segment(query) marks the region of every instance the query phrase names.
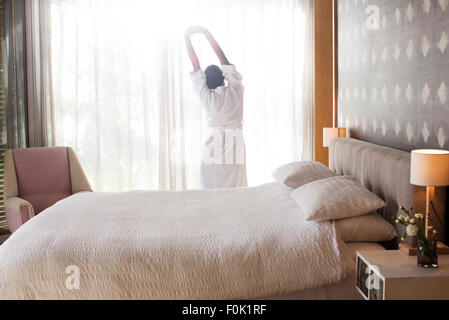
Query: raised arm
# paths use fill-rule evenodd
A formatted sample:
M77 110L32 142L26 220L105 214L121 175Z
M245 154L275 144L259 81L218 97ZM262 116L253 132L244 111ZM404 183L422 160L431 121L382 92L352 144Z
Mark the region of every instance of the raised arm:
M194 49L190 38L193 34L198 32L199 31L195 28L191 27L186 30L185 37L185 41L188 53L194 69L195 74L200 68L200 65L198 57Z
M211 45L216 54L220 61L221 65L230 65L230 64L223 51L220 46L216 40L212 35L207 29L203 28L203 32L206 37Z
M191 59L194 66L198 59L193 48L189 37L193 34L200 33L204 34L220 61L221 65L230 65L230 64L223 51L216 40L212 35L206 28L199 26L192 26L187 29L186 34L186 43L189 53ZM199 67L199 61L198 64Z

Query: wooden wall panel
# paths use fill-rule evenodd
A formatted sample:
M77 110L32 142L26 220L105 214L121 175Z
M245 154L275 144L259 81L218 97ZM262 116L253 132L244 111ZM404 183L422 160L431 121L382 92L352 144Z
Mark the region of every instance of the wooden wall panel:
M314 159L328 166L328 149L323 147L322 143L323 139L323 127L332 127L334 114L333 109L333 16L333 0L314 0L314 32L315 36L314 40L315 58L315 86L314 131Z

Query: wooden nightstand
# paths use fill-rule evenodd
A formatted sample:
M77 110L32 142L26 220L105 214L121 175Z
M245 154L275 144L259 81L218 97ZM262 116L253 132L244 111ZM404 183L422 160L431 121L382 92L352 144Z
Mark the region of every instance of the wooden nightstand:
M438 257L439 263L439 269L425 269L417 266L417 256L409 256L398 250L392 251L363 251L357 252L357 273L356 277L357 281L356 285L358 290L365 299L370 300L449 300L449 255L441 255Z

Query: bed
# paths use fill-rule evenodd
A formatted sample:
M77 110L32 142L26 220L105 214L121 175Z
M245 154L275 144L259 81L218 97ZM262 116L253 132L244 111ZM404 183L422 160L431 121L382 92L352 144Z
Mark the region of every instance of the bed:
M354 253L360 249L384 250L377 243L359 243L345 244L338 237L334 222L310 222L305 220L286 188L275 182L252 188L176 192L138 191L119 193L81 193L60 201L22 226L0 248L0 299L358 299L354 283ZM420 204L420 190L409 187L407 168L410 164L410 157L407 153L350 139L333 140L330 149L330 167L338 174L351 175L388 202L383 214L387 220L396 214L399 205Z

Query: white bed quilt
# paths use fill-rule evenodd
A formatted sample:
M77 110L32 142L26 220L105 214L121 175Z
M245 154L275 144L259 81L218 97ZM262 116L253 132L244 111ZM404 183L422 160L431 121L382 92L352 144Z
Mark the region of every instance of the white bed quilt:
M350 255L336 237L335 228L332 223L307 222L301 210L289 196L289 192L276 182L258 187L209 191L163 192L159 191L137 191L121 193L81 193L61 201L26 223L0 247L0 299L236 299L269 297L340 282L351 268ZM67 279L75 273L65 274L68 266L75 266L79 271L79 289L66 285Z

